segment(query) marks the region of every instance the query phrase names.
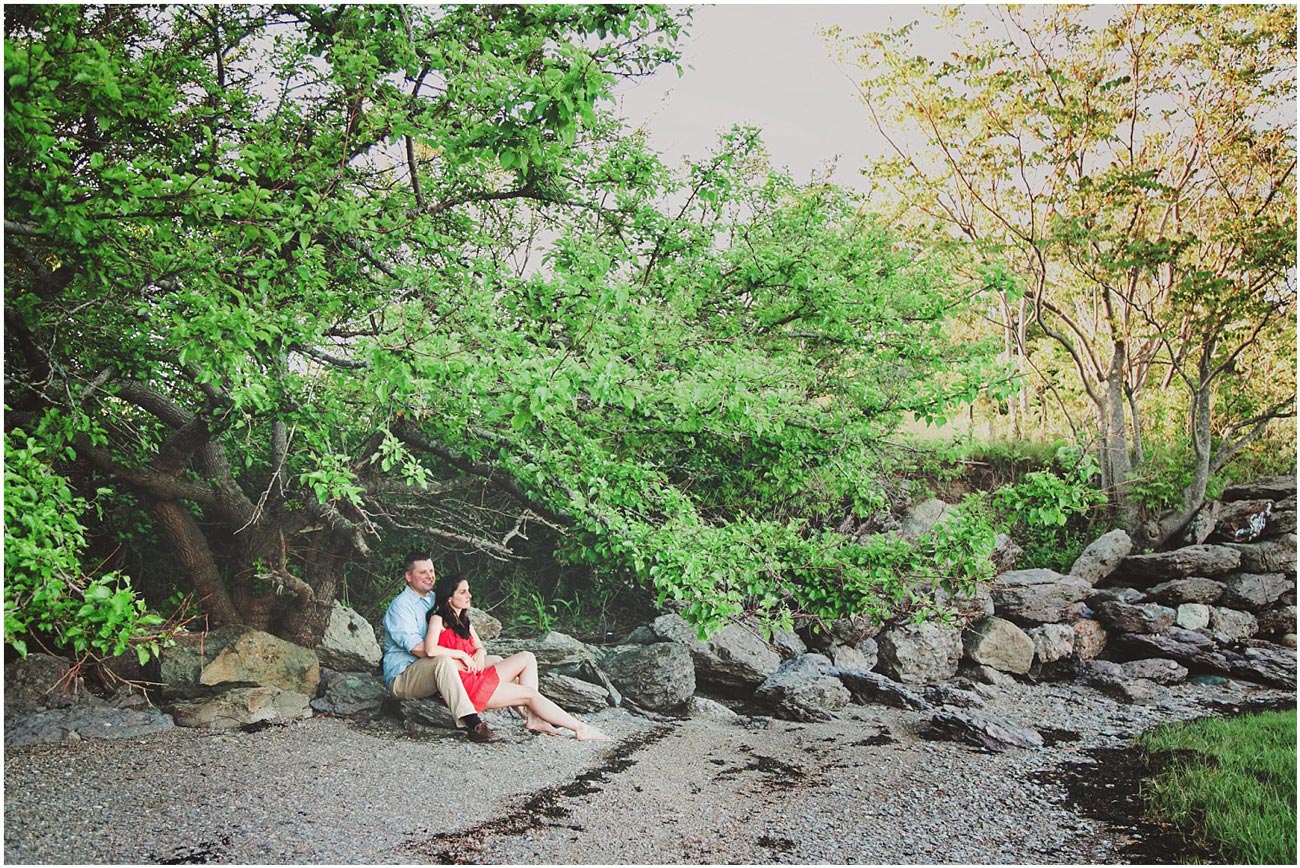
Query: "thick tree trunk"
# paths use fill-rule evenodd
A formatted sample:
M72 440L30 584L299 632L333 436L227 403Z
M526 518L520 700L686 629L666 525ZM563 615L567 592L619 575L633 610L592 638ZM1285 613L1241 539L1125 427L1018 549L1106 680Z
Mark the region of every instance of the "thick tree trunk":
M243 623L244 619L229 594L205 535L188 509L174 500L150 503L149 510L165 539L177 553L200 598L200 604L208 615L210 627Z

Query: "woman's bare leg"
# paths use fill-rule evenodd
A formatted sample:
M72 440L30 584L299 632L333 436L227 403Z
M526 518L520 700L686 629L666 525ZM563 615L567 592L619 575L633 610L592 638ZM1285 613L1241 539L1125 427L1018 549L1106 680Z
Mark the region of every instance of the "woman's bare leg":
M526 651L516 653L494 665L502 683L516 682L518 685L536 692L538 688L538 669L535 655L531 652ZM552 724L535 713L530 705L524 704L522 708L526 717L525 728L530 731L558 735L562 735Z
M609 741L609 737L598 729L571 716L556 704L539 693L536 689L506 681L502 681L487 702L487 708L497 708L515 705L524 705L538 718L545 723L573 730L578 740Z

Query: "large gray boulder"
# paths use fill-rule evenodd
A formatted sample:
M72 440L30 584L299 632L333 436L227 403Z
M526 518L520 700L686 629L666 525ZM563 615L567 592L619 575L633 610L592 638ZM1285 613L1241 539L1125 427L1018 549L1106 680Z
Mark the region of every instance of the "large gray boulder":
M1209 605L1217 602L1224 592L1224 583L1205 577L1189 577L1161 583L1150 588L1146 595L1148 600L1170 606L1177 606L1184 603L1197 603Z
M90 695L85 689L82 679L70 675L71 662L64 658L37 652L33 652L4 666L4 705L6 721L10 715L28 712L49 707L65 707L75 704Z
M624 698L636 706L656 711L665 711L679 708L692 696L696 688L695 670L689 652L681 645L671 642L661 642L645 645L616 646L607 650L602 659L602 667Z
M484 643L500 637L503 627L501 621L486 611L470 606L469 616L475 632Z
M605 709L615 704L608 690L601 686L582 679L554 672L541 674L539 681L539 688L542 694L570 712L592 712Z
M20 714L6 706L4 721L4 742L6 748L37 744L89 739L110 739L135 738L173 729L175 725L171 717L155 709L135 709L78 703Z
M1297 505L1295 495L1276 503L1267 523L1261 538L1274 538L1287 533L1294 534L1297 529Z
M1101 536L1086 547L1071 567L1069 574L1085 581L1094 586L1111 575L1131 552L1134 544L1128 533L1120 529L1115 529Z
M1125 670L1121 664L1112 661L1092 660L1080 663L1078 671L1080 681L1116 699L1131 704L1149 705L1166 701L1172 696L1166 687L1144 678L1135 677Z
M1099 622L1089 619L1080 619L1071 625L1074 636L1074 655L1080 660L1094 659L1100 656L1105 650L1108 640L1107 633Z
M1011 621L994 616L972 623L963 634L964 651L966 658L978 664L985 665L1004 672L1023 675L1029 673L1034 657L1034 645L1029 636Z
M1242 564L1242 554L1234 548L1227 545L1193 545L1161 553L1130 555L1110 578L1111 583L1125 584L1138 588L1149 588L1162 582L1195 576L1213 577L1236 571Z
M1256 635L1258 631L1258 622L1251 613L1225 607L1215 606L1210 608L1210 618L1209 629L1218 641L1229 644L1243 641Z
M310 703L311 708L318 713L336 717L346 717L364 721L373 719L379 716L388 697L388 692L379 676L369 673L323 669L318 694Z
M742 624L729 624L703 641L699 639L696 629L678 615L668 614L655 619L648 627L649 634L659 641L676 643L688 652L694 664L698 684L727 693L750 692L776 671L781 662L781 656L760 637L757 626Z
M932 498L912 506L903 517L899 533L903 536L910 539L916 539L932 530L938 523L953 520L952 506L941 500Z
M371 673L377 671L382 660L382 652L373 627L355 610L336 602L333 606L328 624L316 651L321 666L341 672L362 672Z
M1220 501L1206 501L1184 529L1181 538L1181 545L1198 545L1206 542L1214 531L1223 505Z
M199 682L203 669L230 645L237 641L247 631L245 627L234 625L207 632L182 634L176 637L175 644L162 650L159 663L160 669L161 692L164 699L195 696L211 693Z
M309 697L301 693L269 686L232 688L210 697L178 701L165 709L170 712L178 726L220 729L235 728L253 723L292 720L310 717Z
M1204 604L1196 603L1182 603L1176 608L1175 623L1177 627L1189 630L1198 630L1209 626L1210 620L1210 607Z
M1225 543L1224 546L1238 552L1240 557L1239 565L1242 572L1259 573L1285 573L1294 577L1297 567L1297 537L1293 532L1276 538L1250 543Z
M933 592L935 606L940 609L950 609L958 619L968 621L994 615L995 607L991 592L987 587L981 586L970 592L955 591L950 592L939 586ZM1004 569L1001 574L1006 574Z
M488 653L506 657L519 652L528 651L535 655L539 668L543 670L566 665L575 665L599 659L601 655L599 650L563 633L552 631L539 638L519 639L505 639L483 640Z
M1280 475L1258 479L1249 483L1231 486L1220 495L1220 500L1226 502L1245 500L1267 499L1277 501L1297 495L1297 480L1295 475Z
M827 658L819 654L807 654L785 662L759 686L754 695L756 701L772 708L775 715L783 719L801 721L825 721L833 718L836 711L848 705L851 700L851 693L833 673L833 666Z
M1116 632L1127 633L1161 633L1173 626L1176 615L1176 610L1155 603L1137 604L1128 604L1116 602L1103 603L1097 610L1096 616L1105 626Z
M1136 589L1125 587L1106 587L1096 589L1086 597L1086 602L1088 607L1094 611L1103 604L1109 602L1118 602L1132 604L1147 601L1147 593Z
M1078 616L1078 604L1088 596L1093 586L1080 578L1062 575L1051 570L1040 568L1007 572L994 580L990 589L997 614L1019 624L1028 625L1066 621Z
M1178 661L1195 674L1214 674L1253 681L1290 690L1296 687L1296 653L1294 649L1275 647L1248 647L1239 652L1226 647L1216 647L1216 640L1200 632L1174 628L1163 635L1128 634L1117 637L1111 648L1118 659L1138 659L1146 657L1166 657Z
M956 627L930 622L892 627L882 632L877 638L879 653L878 670L894 680L907 684L926 684L949 680L956 674L963 650L960 630Z
M879 704L901 708L926 710L932 706L930 702L910 689L877 673L862 670L836 667L831 674L835 675L849 692L853 702L864 705Z
M1025 634L1031 641L1033 648L1033 661L1031 665L1031 672L1039 672L1050 673L1070 666L1075 658L1074 648L1075 634L1072 626L1063 624L1046 624L1026 629Z
M1241 573L1227 577L1224 581L1223 593L1217 602L1223 606L1252 611L1261 610L1278 601L1286 591L1295 587L1295 580L1281 573Z
M1120 663L1120 667L1129 678L1140 678L1159 684L1169 685L1179 683L1187 679L1188 672L1186 668L1173 660L1165 658L1147 658Z
M929 737L966 743L989 751L998 752L1013 748L1022 749L1039 749L1045 744L1041 734L1031 728L1018 726L979 712L949 706L945 706L933 712L924 729Z
M827 649L825 654L832 662L835 667L842 669L852 669L869 671L874 670L878 662L878 642L873 638L864 638L853 647L833 644Z
M1285 605L1260 612L1257 616L1260 636L1279 636L1296 633L1297 625L1297 607L1293 605Z
M247 630L203 667L199 680L200 684L209 687L263 687L274 688L309 697L315 696L320 679L320 662L315 652L261 631Z

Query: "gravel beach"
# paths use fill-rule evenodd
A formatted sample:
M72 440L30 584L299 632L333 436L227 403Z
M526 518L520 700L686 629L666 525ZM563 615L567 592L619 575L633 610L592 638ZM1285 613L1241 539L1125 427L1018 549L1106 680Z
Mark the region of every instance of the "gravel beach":
M980 712L1017 725L1036 727L1048 737L1045 748L994 753L921 735L928 712L856 705L841 719L820 724L763 719L652 721L616 709L589 716L616 740L606 745L523 733L515 722L499 718L503 741L479 746L450 731L407 732L393 719L363 724L320 717L252 732L181 730L136 739L84 741L5 749L4 861L11 864L64 863L410 864L464 862L492 864L853 863L1122 863L1132 861L1141 830L1086 816L1051 773L1067 765L1087 767L1095 749L1124 747L1138 733L1160 722L1226 712L1250 702L1294 704L1296 694L1237 685L1205 686L1189 683L1172 688L1172 701L1152 707L1120 704L1087 687L1059 684L1001 687Z

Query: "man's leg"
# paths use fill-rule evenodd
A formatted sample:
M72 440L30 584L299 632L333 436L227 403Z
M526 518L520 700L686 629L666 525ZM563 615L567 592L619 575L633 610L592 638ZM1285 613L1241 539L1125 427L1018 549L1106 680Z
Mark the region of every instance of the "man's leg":
M448 656L417 659L393 681L392 692L395 698L403 700L424 698L435 695L441 696L448 706L456 722L456 727L463 727L462 719L469 715L475 715L476 711L465 690L457 669Z

